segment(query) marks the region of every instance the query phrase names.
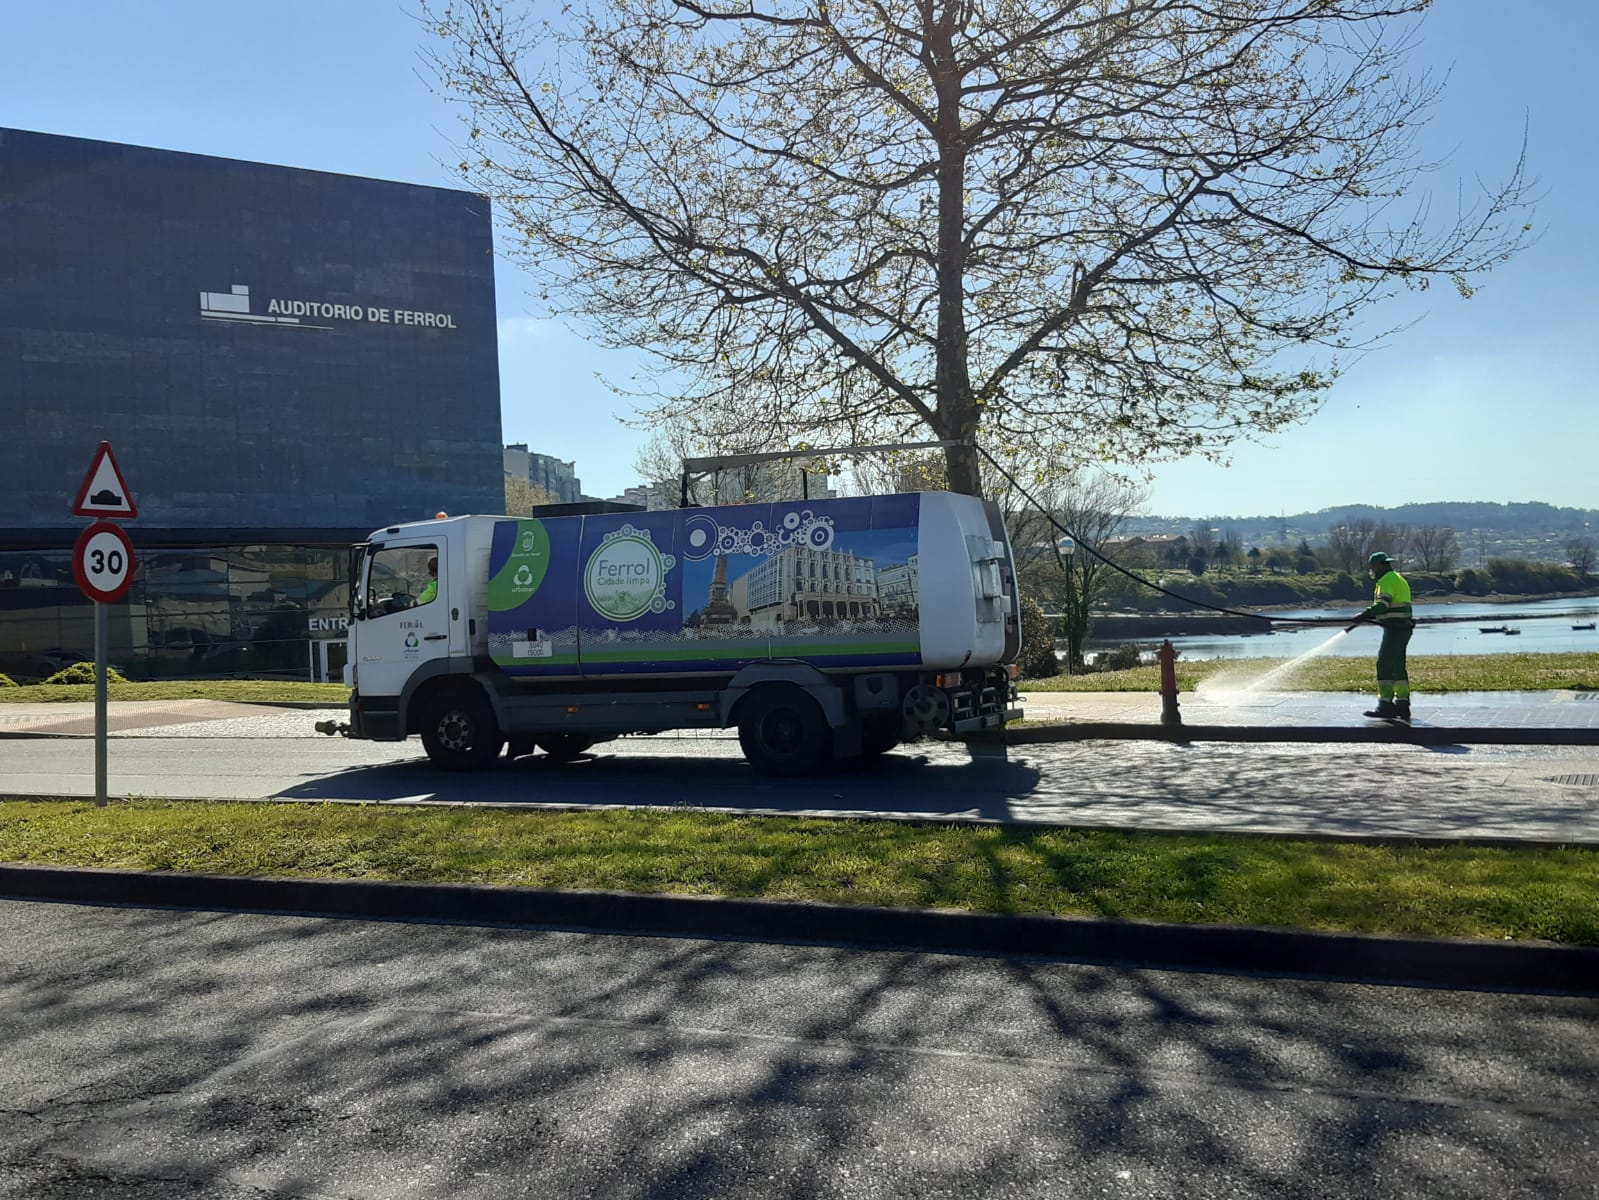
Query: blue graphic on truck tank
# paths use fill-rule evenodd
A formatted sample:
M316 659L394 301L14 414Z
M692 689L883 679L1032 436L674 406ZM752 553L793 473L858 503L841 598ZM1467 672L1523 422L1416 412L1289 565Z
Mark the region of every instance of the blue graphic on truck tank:
M772 658L797 659L821 666L914 665L920 663L919 497L900 496L546 519L550 548L547 572L537 594L512 608L490 611L490 643L494 660L510 673L582 675L717 672ZM496 525L490 576L508 562L515 531L503 535ZM528 629L551 641L547 651L528 640ZM577 537L564 527L581 521Z

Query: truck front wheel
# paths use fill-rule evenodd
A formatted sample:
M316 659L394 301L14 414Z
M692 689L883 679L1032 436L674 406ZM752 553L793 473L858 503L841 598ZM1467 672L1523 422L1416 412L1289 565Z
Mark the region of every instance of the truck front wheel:
M826 761L830 738L826 720L818 704L800 688L787 685L767 685L756 690L741 705L738 724L740 743L746 757L757 772L769 775L800 775L814 772Z
M484 768L497 757L504 743L489 700L481 691L453 688L426 702L420 725L420 735L427 754L435 765L448 770L464 771Z

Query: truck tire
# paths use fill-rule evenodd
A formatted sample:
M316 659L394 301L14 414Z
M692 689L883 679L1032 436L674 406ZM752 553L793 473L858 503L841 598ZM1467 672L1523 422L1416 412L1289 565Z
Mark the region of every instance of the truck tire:
M490 764L499 754L505 740L498 728L492 707L485 695L475 688L453 687L426 701L420 724L420 733L424 748L433 764L447 770L463 771L480 769Z
M902 741L902 719L897 712L891 715L880 715L863 719L861 729L861 741L863 757L875 758L896 748Z
M740 744L747 759L758 773L769 775L801 775L816 772L828 759L830 733L821 707L797 686L772 684L759 687L740 706L738 724Z
M594 743L594 738L568 733L542 735L535 739L537 746L545 752L548 757L557 762L565 763L573 761L585 753Z

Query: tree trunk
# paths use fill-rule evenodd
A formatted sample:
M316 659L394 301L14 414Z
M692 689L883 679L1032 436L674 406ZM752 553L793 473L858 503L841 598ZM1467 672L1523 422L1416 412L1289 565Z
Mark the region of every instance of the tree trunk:
M946 448L948 487L954 493L982 496L983 492L975 445L980 415L972 393L967 360L968 342L965 320L964 283L966 271L965 215L967 149L961 125L962 80L955 66L952 17L948 12L928 29L928 46L938 103L936 138L938 150L937 183L938 188L937 277L938 296L935 383L935 408L948 437L964 444Z
M945 448L947 483L950 492L975 496L983 496L979 458L972 441L963 439L962 444ZM973 437L969 432L964 438Z

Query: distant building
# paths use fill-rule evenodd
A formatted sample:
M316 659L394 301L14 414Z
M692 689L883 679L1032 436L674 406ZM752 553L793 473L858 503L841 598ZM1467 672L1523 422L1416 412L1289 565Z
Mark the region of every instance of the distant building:
M238 675L336 678L343 660L349 545L373 529L446 512L496 511L504 501L494 455L502 443L490 202L473 193L0 128L0 536L0 672L35 677L94 646L94 607L74 584L71 549L83 525L68 510L100 439L111 440L136 507L137 570L128 599L110 607L110 657L131 677Z
M612 503L632 505L651 511L661 511L677 507L674 497L668 497L661 486L636 485L609 499Z
M549 493L556 503L577 503L585 499L582 493L581 482L575 474L575 461L566 461L547 455L530 451L526 443L507 444L503 449L504 472L507 478L523 479Z

